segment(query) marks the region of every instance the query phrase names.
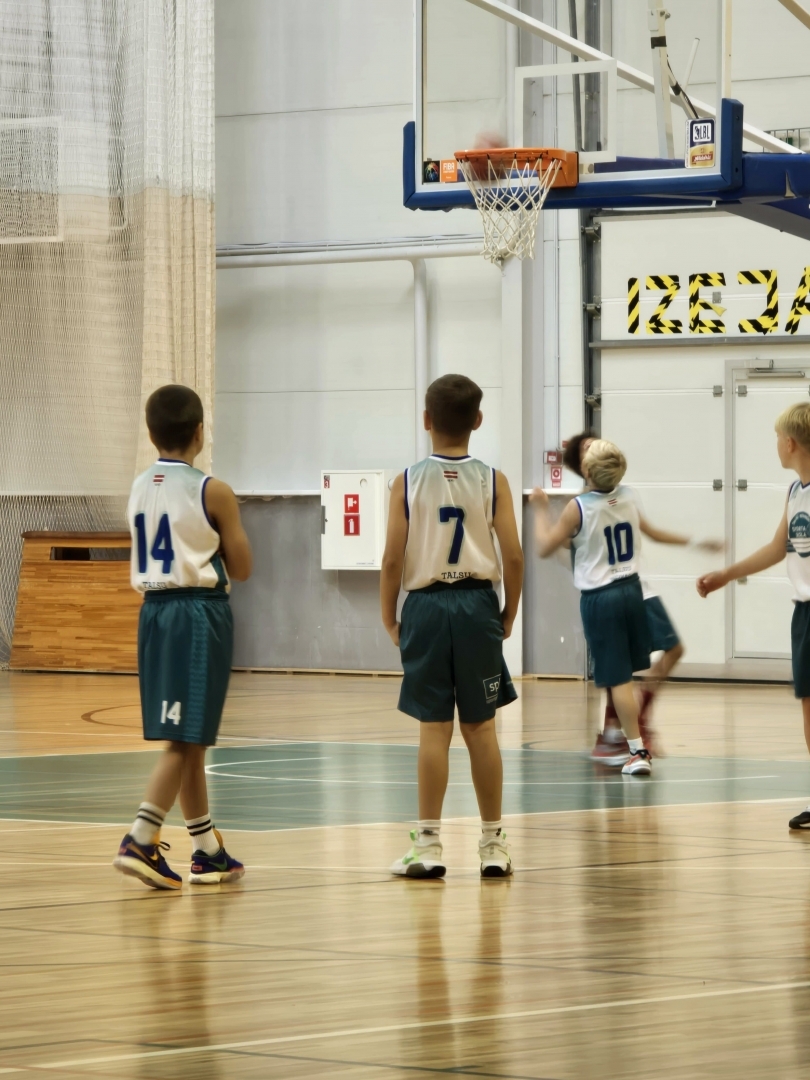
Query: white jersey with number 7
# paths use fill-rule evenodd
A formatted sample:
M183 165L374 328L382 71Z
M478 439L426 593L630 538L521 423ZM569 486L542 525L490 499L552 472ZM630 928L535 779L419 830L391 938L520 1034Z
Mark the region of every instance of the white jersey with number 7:
M172 459L159 459L154 465L136 478L132 487L127 510L127 518L132 537L131 564L131 581L133 588L140 592L185 587L230 588L226 571L219 554L220 537L209 518L204 503L204 490L210 477L185 462Z
M451 457L434 454L405 470L405 507L409 522L402 586L409 592L437 582L453 583L471 577L498 583L501 578L501 568L492 532L497 496L495 470L471 456Z
M580 513L580 528L572 540L574 580L576 587L581 590L599 589L615 581L637 574L640 534L639 513L635 497L631 489L621 485L609 493L590 491L576 498Z

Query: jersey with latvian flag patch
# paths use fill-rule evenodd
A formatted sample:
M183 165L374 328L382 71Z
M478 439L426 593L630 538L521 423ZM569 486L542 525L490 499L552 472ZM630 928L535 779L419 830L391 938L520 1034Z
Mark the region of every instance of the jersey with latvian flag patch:
M136 478L132 487L127 510L127 518L132 538L131 561L131 583L138 592L188 587L229 588L227 573L219 555L220 537L209 518L204 503L204 490L210 477L183 461L171 459L159 459L154 465Z
M572 539L574 582L577 588L585 591L601 588L623 578L630 577L638 572L638 538L640 531L638 506L633 491L621 485L610 492L589 491L576 498L580 513L580 529Z
M451 457L434 454L405 470L405 506L409 524L402 586L409 592L438 582L452 583L471 577L498 583L501 578L501 568L492 532L496 501L495 470L471 456Z
M800 480L796 480L790 487L786 510L788 528L787 551L787 571L795 592L794 599L798 601L810 601L810 484L803 486Z

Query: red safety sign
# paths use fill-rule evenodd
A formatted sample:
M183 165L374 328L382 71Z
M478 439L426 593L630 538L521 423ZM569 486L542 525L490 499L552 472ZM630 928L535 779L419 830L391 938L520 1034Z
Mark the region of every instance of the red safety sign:
M554 466L550 469L551 479L551 484L552 488L560 488L562 485L562 467L558 466Z
M353 494L344 494L344 513L349 514L359 514L359 495Z
M344 514L344 536L360 536L360 514Z

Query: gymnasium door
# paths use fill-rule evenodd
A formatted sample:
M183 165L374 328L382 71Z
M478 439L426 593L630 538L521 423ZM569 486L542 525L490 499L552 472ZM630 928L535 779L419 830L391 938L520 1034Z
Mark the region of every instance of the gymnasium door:
M751 371L735 372L733 408L733 558L735 562L772 539L784 508L788 489L796 475L781 468L776 451L775 418L790 404L808 400L809 381L804 370L785 367L780 374L751 376ZM738 657L782 658L790 656L791 589L784 562L763 573L732 584L733 594L733 656Z

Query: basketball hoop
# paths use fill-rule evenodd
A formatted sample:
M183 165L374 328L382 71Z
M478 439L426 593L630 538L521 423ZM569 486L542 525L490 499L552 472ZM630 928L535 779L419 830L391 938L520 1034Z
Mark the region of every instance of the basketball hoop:
M540 211L552 187L574 187L578 181L578 154L564 150L544 148L490 148L456 152L455 156L483 219L484 233L483 257L501 266L507 257L513 256L521 260L534 257L535 238Z

